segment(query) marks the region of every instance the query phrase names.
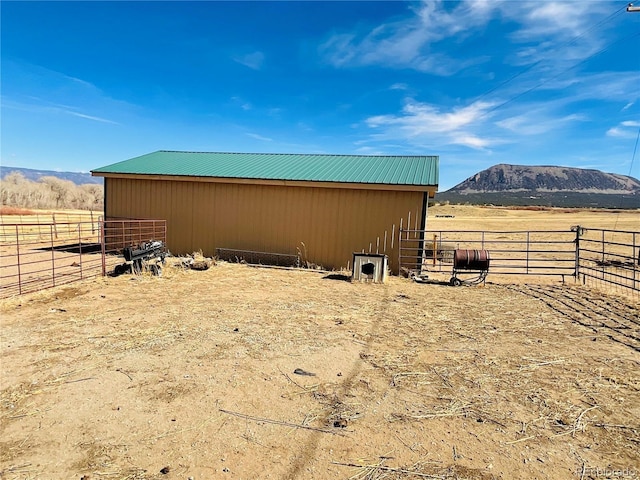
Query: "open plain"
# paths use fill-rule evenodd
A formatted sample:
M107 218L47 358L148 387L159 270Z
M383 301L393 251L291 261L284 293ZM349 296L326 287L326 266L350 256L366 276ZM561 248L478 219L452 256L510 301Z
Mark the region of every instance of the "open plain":
M267 478L332 479L337 478L580 479L640 477L640 309L637 297L621 297L570 282L528 277L474 287L417 284L395 276L385 284L351 283L339 272L261 268L221 262L204 272L167 267L162 277L124 275L94 279L0 301L0 479L160 479ZM578 223L601 228L638 229L637 212L535 212L448 206L430 209L429 228L484 230L566 228Z

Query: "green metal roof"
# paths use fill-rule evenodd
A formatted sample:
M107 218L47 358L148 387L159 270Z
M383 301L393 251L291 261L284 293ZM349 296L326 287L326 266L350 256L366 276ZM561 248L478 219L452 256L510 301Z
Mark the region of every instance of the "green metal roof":
M94 175L109 174L131 174L230 178L276 180L402 185L437 186L439 175L439 156L388 156L296 154L225 153L199 152L158 151L92 170Z

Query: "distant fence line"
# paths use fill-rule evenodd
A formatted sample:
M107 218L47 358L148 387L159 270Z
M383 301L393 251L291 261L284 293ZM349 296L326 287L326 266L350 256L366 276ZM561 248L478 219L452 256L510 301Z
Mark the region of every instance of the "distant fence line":
M420 273L453 271L453 254L456 249L488 250L490 254L490 273L501 275L555 275L563 278L572 277L585 283L596 283L619 287L622 291L638 294L640 290L640 232L601 229L576 226L570 230L544 231L489 231L401 230L399 237L399 264L402 271Z
M34 239L35 232L44 239L48 239L52 228L54 237L63 236L70 236L75 230L74 226L80 223L93 225L96 231L98 227L98 221L102 219L102 213L90 211L86 212L69 213L65 212L37 213L26 215L0 215L0 240L7 238L15 233L15 225L29 225L30 227L20 231L19 234L24 233L24 240L30 241Z

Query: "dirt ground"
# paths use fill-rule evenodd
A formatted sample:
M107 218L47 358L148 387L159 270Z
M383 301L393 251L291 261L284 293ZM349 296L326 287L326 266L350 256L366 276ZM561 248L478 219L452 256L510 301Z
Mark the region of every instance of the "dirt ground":
M350 283L337 273L272 269L221 263L204 272L166 268L163 277L121 275L92 280L0 301L0 479L336 479L428 478L487 479L580 479L640 477L640 306L636 300L607 295L572 283L492 284L475 288L423 285L392 276L387 284Z

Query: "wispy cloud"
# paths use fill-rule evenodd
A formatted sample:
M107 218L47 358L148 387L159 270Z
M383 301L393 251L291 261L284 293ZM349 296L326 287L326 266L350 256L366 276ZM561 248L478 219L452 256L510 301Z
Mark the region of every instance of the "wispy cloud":
M136 105L112 98L96 85L88 81L40 66L22 62L8 60L3 62L3 77L11 78L11 82L6 82L2 98L2 104L3 108L33 112L43 114L67 115L95 122L114 125L121 125L110 117L122 116L123 112L130 113L139 109Z
M587 119L582 115L573 114L557 117L553 113L542 110L536 111L529 111L520 115L512 116L496 122L496 125L519 135L540 135L550 131L557 130L577 121L583 121Z
M366 119L366 124L370 127L379 131L378 138L416 140L423 142L429 139L435 140L439 143L455 144L467 146L473 148L486 148L499 141L478 135L476 123L481 117L490 117L489 109L494 105L488 102L475 102L467 106L454 108L450 111L444 111L439 107L409 99L399 115L382 115L372 116Z
M607 136L612 137L632 139L637 137L640 126L640 122L634 121L623 121L616 126L609 129L606 133Z
M45 114L63 114L98 122L115 125L121 125L118 122L101 117L84 113L80 108L67 105L58 104L31 96L27 99L21 101L9 99L3 96L1 104L3 108Z
M266 137L258 134L252 133L246 133L246 135L257 140L263 141L266 142L272 142L273 140L272 138Z
M247 111L252 110L253 106L250 102L242 98L237 96L233 96L230 100L235 105L242 109L242 110Z
M571 45L579 46L592 41L598 37L589 34L595 18L601 18L607 11L611 10L611 5L607 5L602 2L574 2L547 1L543 2L503 2L495 4L500 13L503 17L516 22L521 26L510 35L512 39L518 41L535 41L556 39L555 45L557 46L557 40L569 40L579 37L580 41L571 41Z
M458 3L439 1L423 1L402 18L374 26L366 30L336 33L325 41L319 50L325 61L337 68L372 66L383 68L408 68L435 75L463 77L458 72L470 65L484 63L485 57L465 57L465 42L478 42L478 35L483 35L491 22L503 22L504 64L511 65L518 81L507 81L494 92L474 98L447 98L424 102L411 98L407 99L399 112L368 116L363 122L371 129L366 142L372 148L381 141L396 140L415 146L419 145L437 148L456 145L486 151L498 145L511 144L551 133L557 135L571 131L577 124L593 121L586 106L590 102L625 102L624 110L630 108L637 100L637 72L614 71L588 72L573 68L602 48L605 30L591 28L596 18L603 19L612 5L547 2L463 1ZM609 130L608 136L628 135L628 128L621 124ZM407 84L399 82L390 86L390 90L407 90ZM445 58L440 51L454 51L456 58ZM461 46L451 50L452 41ZM495 72L485 71L483 79ZM558 45L562 46L562 55L558 54ZM423 97L432 98L426 91ZM522 66L532 67L523 71Z
M375 65L398 68L410 68L435 75L448 76L471 64L477 63L478 59L461 60L434 51L431 45L454 35L463 35L464 31L474 26L481 25L488 20L491 9L487 9L483 2L466 3L450 11L445 10L445 3L440 1L430 1L422 4L405 18L375 26L368 31L360 32L338 33L333 35L320 45L319 52L323 60L336 67L351 67Z
M380 66L394 68L408 68L440 76L450 76L465 68L487 61L487 57L475 55L465 57L462 49L455 57L442 54L437 48L441 42L452 40L461 45L474 34L486 28L490 21L497 20L516 25L505 40L521 45L506 60L515 65L527 65L546 59L551 65L588 57L601 45L596 36L587 34L590 22L608 7L595 2L509 2L474 0L465 0L456 4L444 1L425 0L416 7L411 8L404 18L372 26L367 29L333 34L320 45L318 51L324 61L336 67ZM567 41L579 35L580 42L567 42L562 55L550 54L557 47L558 41Z
M254 70L259 70L263 67L265 59L265 55L260 51L257 51L243 55L233 57L234 61Z
M119 125L118 123L107 119L95 116L89 115L74 111L68 111L70 110L63 112L70 115L78 117L99 122L117 125Z
M356 154L365 155L387 155L388 153L380 149L368 146L365 146L354 149Z

